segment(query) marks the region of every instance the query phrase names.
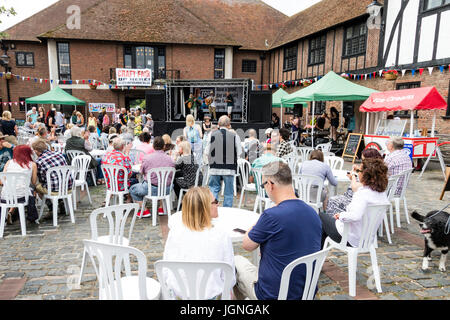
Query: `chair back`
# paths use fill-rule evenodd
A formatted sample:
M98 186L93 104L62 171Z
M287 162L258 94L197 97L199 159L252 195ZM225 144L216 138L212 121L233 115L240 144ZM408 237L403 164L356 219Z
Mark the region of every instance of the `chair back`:
M194 186L197 187L199 183L200 177L201 172L202 174L202 167L205 165L199 164L196 172L195 181ZM203 181L206 177L202 175L202 176Z
M302 162L309 160L310 153L315 149L311 147L298 147L297 150L298 155L299 153L300 159L298 159Z
M72 158L72 166L74 166L76 171L75 172L76 177L74 177L78 180L86 180L87 174L89 170L89 166L91 161L91 157L88 155L79 155Z
M30 185L31 175L26 173L12 172L0 172L0 181L3 185L1 198L5 202L2 204L11 205L13 206L19 203L18 200L19 198L17 194L18 185L24 186L22 185L28 186Z
M264 187L261 187L262 183L262 169L254 169L252 170L255 180L255 184L259 198L263 199L268 198L265 191Z
M106 182L106 188L113 193L124 192L128 191L128 170L123 166L102 164L101 166ZM120 190L119 183L119 178L123 178L123 190Z
M370 246L375 244L376 239L376 235L379 227L382 222L387 209L389 206L389 204L383 204L379 205L367 205L367 212L363 215L362 220L362 229L360 241L358 246L358 250L363 252L368 251ZM343 241L340 242L343 243Z
M292 152L282 157L283 160L285 160L291 170L291 173L294 174L297 172L297 168L300 158L296 152Z
M59 152L62 153L64 152L64 148L61 144L57 143L53 143L52 145L51 143L51 146L55 152Z
M133 165L139 164L140 163L139 159L141 158L141 154L143 156L145 156L145 152L141 150L135 149L131 149L129 153L129 156L131 160Z
M395 176L390 176L388 180L388 184L385 192L389 201L392 201L395 195L397 187L398 181L400 179L400 175L393 175Z
M249 182L249 175L251 171L251 167L250 162L244 159L238 159L237 161L239 173L241 178L242 184L242 188L244 188Z
M209 165L207 164L202 164L200 168L201 168L202 176L202 185L203 187L208 186L209 180Z
M132 232L139 209L139 204L135 203L128 204L103 207L99 208L93 211L90 215L91 239L97 241L98 237L97 219L99 215L103 215L103 218L106 218L108 223L108 231L109 243L124 245L123 241L126 223L129 215L133 210L133 218L131 222L129 230L128 239L129 241L131 238Z
M326 143L317 145L315 149L317 150L321 150L323 152L328 152L330 151L332 147L332 143L330 142L328 143Z
M170 191L172 188L174 181L176 169L172 167L161 167L152 169L147 172L147 181L149 185L148 191L148 195L153 197L152 193L152 189L150 185L151 183L151 177L157 176L157 189L158 189L156 197L166 197L170 195ZM165 192L167 187L169 187L169 193ZM168 182L170 178L170 184Z
M344 166L344 162L343 158L335 156L325 156L324 159L324 163L326 163L331 169L332 170L342 170L343 166Z
M123 289L121 273L126 259L130 260L131 254L137 258L138 266L138 275L139 297L142 300L147 300L147 294L146 278L147 268L147 261L145 255L139 250L132 247L109 243L103 243L92 240L83 240L84 246L90 258L95 270L99 283L99 300L123 300Z
M297 143L297 141L299 132L297 131L293 131L290 135L290 140L294 141L295 143L296 145Z
M180 289L183 300L204 300L212 297L206 297L206 286L211 274L217 270L220 270L223 276L224 281L224 285L222 293L222 300L230 300L231 298L232 282L234 271L230 265L224 262L190 262L170 261L160 260L155 262L154 266L159 281L161 285L162 296L164 300L170 297L169 289L165 281L163 270L166 269L173 274Z
M321 196L323 188L324 182L319 176L310 175L300 174L302 175L294 175L293 178L294 188L297 190L299 198L307 204L313 206L317 208L317 211L322 206L321 201ZM316 194L315 198L312 197L311 192L316 190Z
M313 300L314 298L318 280L325 260L331 248L328 248L312 254L301 257L293 261L285 267L282 273L278 298L278 300L287 300L289 285L290 280L292 271L298 266L302 264L306 264L306 275L302 298L302 300Z
M78 150L66 150L66 152L65 152L68 159L68 163L72 163L72 159L77 156L81 155L85 155L86 154L82 151Z
M109 144L108 138L105 136L101 136L99 140L100 142L100 148L104 150L106 150L108 148Z
M413 168L402 171L400 174L391 176L391 178L398 178L396 185L395 192L394 190L395 196L396 197L402 199L405 197L406 192L412 172L413 172L414 168Z
M48 169L46 174L48 195L53 196L63 197L69 195L69 191L73 191L72 190L75 184L74 181L76 168L73 166L59 166ZM57 182L57 190L52 190L52 180ZM72 188L68 188L72 181Z
M90 134L88 139L93 149L98 149L100 148L99 143L99 139L97 137L97 133L95 132L94 134Z

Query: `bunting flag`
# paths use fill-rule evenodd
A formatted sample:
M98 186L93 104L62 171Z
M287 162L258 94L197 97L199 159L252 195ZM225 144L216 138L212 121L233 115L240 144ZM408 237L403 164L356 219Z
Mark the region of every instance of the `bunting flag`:
M444 66L440 66L439 68L441 73L443 73L444 69Z
M424 70L424 68L419 68L419 73L422 77L422 74Z
M434 67L428 67L429 74L432 75L432 74Z
M403 78L406 72L406 69L402 69L404 70L401 70L402 76Z
M415 74L415 71L417 70L413 69L410 71L412 72L412 76L416 75Z

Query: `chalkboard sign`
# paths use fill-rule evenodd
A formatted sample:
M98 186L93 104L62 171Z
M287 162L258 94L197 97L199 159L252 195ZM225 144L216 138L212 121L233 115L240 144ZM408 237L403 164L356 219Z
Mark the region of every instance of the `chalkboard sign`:
M448 167L446 167L446 177L444 187L441 193L440 199L438 200L442 200L445 192L448 191L450 191L450 168Z
M350 133L347 138L347 139L342 156L343 157L349 157L353 158L353 162L355 161L363 136L362 134L352 133Z

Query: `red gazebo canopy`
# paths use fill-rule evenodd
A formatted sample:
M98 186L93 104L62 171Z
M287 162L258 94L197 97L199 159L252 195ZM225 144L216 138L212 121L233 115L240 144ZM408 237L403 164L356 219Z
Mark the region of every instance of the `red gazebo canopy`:
M423 87L421 88L389 91L373 93L360 107L360 112L373 112L396 111L421 110L447 109L447 103L437 90L435 87Z

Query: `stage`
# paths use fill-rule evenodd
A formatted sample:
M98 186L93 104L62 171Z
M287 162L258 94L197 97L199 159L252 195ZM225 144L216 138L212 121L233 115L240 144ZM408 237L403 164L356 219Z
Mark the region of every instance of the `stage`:
M231 126L239 135L243 139L247 130L252 129L256 129L259 139L264 138L264 132L270 125L272 110L272 95L271 91L253 91L253 82L249 79L220 79L216 80L170 80L165 85L164 90L150 90L146 91L146 111L151 114L154 121L154 128L153 132L155 136L169 134L173 138L182 134L182 130L186 125L185 118L190 112L186 106L187 100L191 95L197 98L201 101L207 101L208 95L213 94L216 106L217 118L227 113L226 93L229 93L233 99L232 117ZM196 123L201 125L201 121L196 118ZM213 124L217 124L217 121L212 121Z

